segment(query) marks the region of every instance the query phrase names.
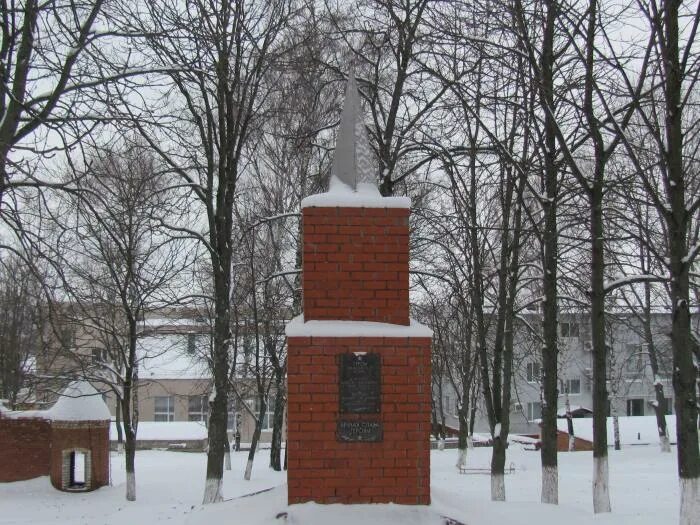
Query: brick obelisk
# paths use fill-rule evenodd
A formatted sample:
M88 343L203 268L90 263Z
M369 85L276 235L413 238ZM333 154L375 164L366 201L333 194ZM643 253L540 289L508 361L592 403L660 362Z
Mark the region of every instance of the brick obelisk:
M303 315L288 323L288 500L290 504L311 501L322 503L353 503L390 502L402 504L428 504L430 500L429 430L431 405L430 330L409 318L409 198L380 196L372 175L354 76L350 75L329 192L309 197L302 202L303 240Z

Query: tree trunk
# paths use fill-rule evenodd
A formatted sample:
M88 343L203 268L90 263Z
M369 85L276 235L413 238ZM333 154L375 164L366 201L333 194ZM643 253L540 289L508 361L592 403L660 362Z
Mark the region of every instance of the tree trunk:
M126 433L125 450L126 472L126 499L129 501L135 501L136 499L135 464L135 457L136 441L133 429L129 429Z
M573 420L571 412L569 396L567 391L566 396L566 413L568 436L568 451L571 452L575 450L575 438Z
M543 332L542 365L542 419L541 436L542 488L541 499L543 503L558 504L558 495L557 428L556 423L557 415L558 375L557 280L558 245L557 216L558 180L558 168L556 164L556 123L551 112L554 108L553 85L553 66L554 62L553 41L558 7L555 0L546 0L546 17L542 43L540 105L545 108L544 139L544 183L546 199L542 202L544 214L543 279Z
M461 407L458 413L459 422L458 445L458 458L456 466L459 468L463 468L466 464L469 434L468 417L469 410L468 409L463 398Z
M230 274L230 258L218 272L215 268L215 286L224 288L225 294L219 289L216 293L214 330L213 361L214 397L211 405L208 430L208 445L206 479L203 500L204 504L219 502L223 500L222 486L225 446L227 439L228 364L228 350L230 326L229 292L228 279L221 270L228 268Z
M117 398L115 401L116 405L115 414L116 418L116 422L117 436L118 437L117 444L117 453L119 454L123 453L124 447L124 438L123 433L121 411L121 407L120 400Z
M282 444L282 435L284 419L285 399L283 378L277 378L280 379L276 382L275 401L275 405L273 419L273 428L270 459L270 466L274 471L282 471L282 460L281 456Z
M230 442L227 435L227 438L225 442L225 453L224 460L225 470L229 471L232 469L231 460L231 451Z
M663 34L666 46L662 46L663 57L665 101L666 164L668 181L666 188L670 209L665 215L668 233L670 277L670 300L673 311L671 333L673 360L673 381L675 396L678 467L681 488L680 515L680 525L690 525L697 522L700 511L700 450L698 444L698 428L697 369L693 362L693 345L690 336L689 273L691 262L686 260L688 250L687 239L687 230L690 218L686 206L686 183L683 162L682 76L679 52L679 0L663 1Z
M668 435L665 411L667 401L664 395L663 383L661 382L657 351L653 338L651 323L651 287L649 283L644 283L645 291L645 300L643 316L644 334L654 381L655 399L654 407L657 423L661 452L671 452L669 436Z
M491 463L491 501L505 501L506 497L505 488L504 471L506 456L506 441L501 439L501 434L499 427L499 435L494 436Z
M607 429L607 407L608 403L607 386L607 351L605 341L604 243L603 218L603 179L602 166L597 163L594 183L590 193L591 215L591 241L592 245L591 262L591 327L593 358L593 456L594 460L593 483L593 501L594 513L611 512L609 491Z
M252 439L245 470L244 479L248 481L251 479L252 470L254 459L262 428L263 419L267 409L267 407L264 399L261 399L260 408Z

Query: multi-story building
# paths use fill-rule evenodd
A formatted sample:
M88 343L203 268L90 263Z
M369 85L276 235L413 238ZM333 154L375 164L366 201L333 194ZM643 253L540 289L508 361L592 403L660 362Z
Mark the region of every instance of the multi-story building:
M138 381L135 393L139 422L170 422L187 421L207 424L209 409L209 399L212 389L212 377L207 358L211 344L210 326L207 320L185 310L174 309L158 312L140 322L137 345ZM75 316L65 316L67 322L56 322L49 337L51 342L37 359L37 371L45 378L36 396L36 406L50 405L63 384L76 376L87 379L102 392L113 418L117 420L117 405L114 389L120 383L114 378L119 372L119 352L110 348L110 342L103 328L94 326L89 319L79 319ZM255 419L251 414L258 414L259 403L255 390L255 377L246 372L251 357L250 338L244 334L237 353L239 361L238 371L232 378L234 386L230 395L228 428L231 435L239 431L243 442L250 441L255 427ZM271 440L274 407L274 391L270 392L262 422L261 442Z
M651 329L655 348L658 356L659 372L656 378L652 372L649 356L649 347L646 341L641 317L631 313L609 315L606 338L609 350L608 392L610 396L608 415L631 416L653 415L655 399L654 382L661 382L667 402L664 409L667 414L673 414L673 391L671 378L670 315L665 313L651 314ZM558 413L564 418L567 402L575 417L589 417L592 413L592 350L589 317L587 313L568 312L559 315L559 384ZM513 387L510 411L510 428L512 433L535 434L539 432L538 421L541 417L541 360L535 340L527 336L525 328L522 323L515 338ZM449 427L458 428L457 409L457 397L449 381L444 379L442 405L445 412L445 421ZM478 405L475 431L487 432L488 428L483 408ZM538 326L536 314L532 314L528 322L530 326Z

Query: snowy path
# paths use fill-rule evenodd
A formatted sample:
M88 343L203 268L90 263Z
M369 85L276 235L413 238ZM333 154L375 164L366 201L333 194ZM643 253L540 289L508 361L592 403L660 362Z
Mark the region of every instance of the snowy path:
M261 452L256 459L252 481L244 482L242 475L247 453L233 454L233 471L225 472L224 496L232 501L204 508L200 506L205 468L204 454L151 451L137 452L137 502L127 503L124 498L123 456L112 455L113 485L88 494L67 494L53 490L47 477L24 482L0 484L0 525L46 524L135 525L165 522L180 525L211 525L230 523L245 525L347 525L361 523L368 525L400 523L410 525L437 523L438 514L448 515L469 525L556 525L611 524L620 525L670 525L677 522L678 502L678 484L676 476L675 453L662 455L655 446L627 447L620 452L610 451L612 515L593 517L590 492L592 468L591 453L560 453L560 506L546 506L539 503L540 474L538 453L512 446L507 460L515 465L515 473L506 476L507 503L490 503L490 476L481 474L460 475L454 467L456 450L432 451L433 505L429 508L404 507L391 505L350 507L305 505L288 508L286 504L285 475L267 469L268 451ZM479 448L469 452L468 467L489 468L490 448ZM239 498L243 495L272 487L279 488L256 496ZM288 512L288 519L276 518L279 512Z

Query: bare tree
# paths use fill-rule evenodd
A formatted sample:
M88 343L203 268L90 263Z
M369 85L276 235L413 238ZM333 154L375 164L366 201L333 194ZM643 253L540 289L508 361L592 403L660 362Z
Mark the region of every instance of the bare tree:
M0 261L0 307L4 313L0 322L0 398L7 402L10 409L15 409L25 403L32 403L36 398L38 378L36 374L37 360L41 358L46 343L44 333L48 325L46 318L48 311L41 283L33 268L24 257L12 253Z
M126 497L130 502L136 499L135 467L136 436L138 425L138 404L137 393L139 364L147 357L138 347L138 340L143 331L143 320L150 311L174 302L174 280L190 262L180 240L169 236L159 228L160 220L171 212L165 174L159 171L156 160L142 144L127 145L112 149L94 152L86 159L84 172L73 178L78 182L69 193L63 193L64 208L54 215L56 221L53 251L49 253L70 303L61 307L62 322L68 322L80 329L82 341L72 345L79 349L72 356L77 362L77 372L93 382L101 383L114 394L124 429L127 482ZM90 353L81 352L80 345L86 345Z
M198 1L191 3L186 10L169 2L125 3L122 10L122 24L149 37L134 43L155 66L172 68L162 80L162 88L154 88L160 97L160 105L147 103L137 110L130 101L124 106L133 118L132 123L180 181L181 188L190 189L192 205L201 206L204 224L171 225L175 229L198 239L206 249L210 258L214 309L214 334L211 357L214 388L208 429L209 443L204 503L221 502L224 452L227 440L226 432L231 336L232 261L236 247L234 243L234 207L239 179L246 166L245 145L263 119L265 97L276 87L269 73L276 61L288 48L290 43L283 38L294 14L293 3L286 0L252 1L230 1L213 4Z
M370 141L377 155L380 192L386 196L394 194L397 185L419 170L433 158L423 136L430 128L430 118L447 88L442 82L436 80L424 66L421 58L430 45L428 20L432 11L439 3L434 0L419 0L415 2L400 2L393 0L361 0L348 5L345 12L332 16L338 37L350 50L358 74L362 97L367 101L372 117L372 123L368 127ZM335 69L344 69L344 64Z

